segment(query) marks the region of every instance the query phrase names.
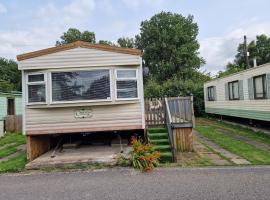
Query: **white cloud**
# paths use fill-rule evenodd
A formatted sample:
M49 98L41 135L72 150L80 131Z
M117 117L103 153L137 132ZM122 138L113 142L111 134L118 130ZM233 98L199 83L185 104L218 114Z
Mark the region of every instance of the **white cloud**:
M7 8L2 4L0 2L0 14L6 13L7 12Z
M252 19L244 24L238 27L233 29L229 32L223 36L219 37L214 37L202 39L200 42L201 48L200 46L200 50L202 57L206 60L206 64L202 70L206 70L214 74L216 74L219 70L223 70L228 62L233 60L236 53L238 44L244 41L242 36L247 35L248 40L252 40L255 39L256 35L263 34L270 35L270 22L261 22L256 19Z
M95 1L93 0L73 0L68 4L61 6L57 7L54 3L49 3L46 5L42 7L36 12L35 17L40 21L48 26L61 27L70 27L75 26L83 22L88 19L88 16L90 16L95 7Z
M131 8L136 9L140 7L141 6L146 6L144 5L155 7L155 6L157 7L162 5L165 1L166 0L122 0L123 3L127 6Z
M71 2L63 6L59 7L53 3L49 3L43 6L35 12L33 18L36 23L36 27L32 25L28 30L27 28L22 31L0 31L0 56L3 57L15 59L16 55L26 52L33 51L39 49L46 48L55 45L55 42L64 31L68 28L73 27L77 27L84 22L83 19L87 20L91 13L95 7L94 0L72 0Z

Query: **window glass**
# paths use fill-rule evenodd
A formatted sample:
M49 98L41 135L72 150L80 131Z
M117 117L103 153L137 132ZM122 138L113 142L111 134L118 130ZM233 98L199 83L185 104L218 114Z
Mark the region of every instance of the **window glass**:
M137 81L135 80L118 80L117 83L117 98L136 98L138 97L137 88Z
M103 100L110 99L110 75L109 70L96 70L94 71L87 71L65 72L60 72L52 73L52 101L66 101L89 100Z
M44 81L44 74L37 74L33 75L28 75L28 82L39 82Z
M28 85L28 101L29 103L44 102L46 101L45 88L45 84L42 84L38 85Z
M214 87L212 86L207 88L208 90L208 100L210 101L214 101L215 100L214 93Z
M266 86L265 75L260 76L254 77L254 97L257 98L265 98L266 96Z
M228 83L229 87L229 99L232 100L238 100L239 98L239 81L232 81L234 82L230 82Z
M136 76L136 70L132 69L128 70L117 70L116 87L116 95L118 99L139 98L138 97L138 92Z
M136 78L136 70L117 70L117 78Z
M233 91L234 97L233 95L234 99L238 99L239 97L239 85L238 81L236 82L234 82L233 85Z

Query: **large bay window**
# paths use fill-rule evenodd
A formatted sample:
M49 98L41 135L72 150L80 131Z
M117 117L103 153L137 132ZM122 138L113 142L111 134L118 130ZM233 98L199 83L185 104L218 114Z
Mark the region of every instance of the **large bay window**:
M134 99L138 98L137 76L137 70L133 69L118 69L116 72L116 98L119 99Z
M77 101L105 100L111 100L110 89L110 71L106 69L107 70L99 70L83 71L61 72L51 72L52 86L52 102Z
M42 74L29 74L27 77L27 87L28 103L45 103L46 101L46 91L45 74L40 73Z

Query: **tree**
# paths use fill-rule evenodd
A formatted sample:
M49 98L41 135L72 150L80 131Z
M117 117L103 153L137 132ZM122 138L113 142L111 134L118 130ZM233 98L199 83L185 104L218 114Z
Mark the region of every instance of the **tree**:
M0 58L0 91L8 92L12 90L16 90L21 91L21 72L18 70L18 66L16 62L12 60L9 60L4 58Z
M257 65L261 65L270 62L270 38L265 35L260 35L256 36L256 42L253 40L247 44L247 49L249 53L248 61L250 67L253 67L254 63L253 64L253 59L256 58L257 64ZM225 71L220 71L217 76L218 77L223 77L243 70L247 68L247 66L245 58L245 48L244 43L240 43L237 49L237 53L233 62L227 64Z
M234 63L229 62L226 67L226 70L224 71L219 71L217 75L218 79L219 78L230 75L231 74L236 73L245 69L245 66L243 64L240 66Z
M143 57L145 64L149 68L151 76L157 80L162 81L169 79L173 76L183 79L188 79L191 72L199 68L204 63L203 59L199 55L199 44L196 38L198 34L198 28L197 24L193 22L193 16L184 17L179 14L173 14L169 12L162 12L155 15L149 20L146 20L141 23L140 34L136 36L137 47L145 51Z
M249 65L252 66L253 66L253 59L256 58L258 66L259 65L260 65L270 62L270 38L265 35L259 35L257 36L256 37L256 43L253 39L250 43L248 43L247 47L249 54ZM239 66L240 66L244 65L246 69L245 55L244 48L245 48L243 43L240 43L237 50L238 51L235 57L235 61L233 62Z
M97 43L105 45L115 46L116 45L112 42L107 40L99 40L99 42Z
M118 39L117 42L120 47L129 48L135 48L136 44L135 46L135 42L133 38L123 37L122 37Z
M62 36L60 37L61 39L60 41L56 41L56 46L59 46L65 44L71 43L77 41L83 41L93 43L95 43L95 33L93 32L85 31L81 32L80 30L73 28L69 28L67 32L64 32Z

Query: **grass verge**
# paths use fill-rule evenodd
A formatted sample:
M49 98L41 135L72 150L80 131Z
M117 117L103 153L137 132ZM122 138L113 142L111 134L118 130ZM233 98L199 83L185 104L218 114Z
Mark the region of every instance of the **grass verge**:
M23 170L24 169L27 162L26 155L25 153L22 153L17 156L13 158L12 158L7 161L0 162L0 173L9 172L18 172Z
M25 136L21 134L17 133L8 133L2 138L0 138L0 147L5 147L0 149L0 158L3 158L8 156L18 151L17 147L23 144L25 144ZM16 156L9 159L5 161L0 161L0 173L9 172L18 172L24 169L25 167L26 162L27 164L26 154L25 152L21 152Z
M208 138L225 149L242 157L248 160L253 164L270 164L270 153L257 148L253 146L243 142L234 139L228 136L224 135L218 131L216 126L212 126L208 124L208 125L204 126L200 125L197 125L196 129L199 133Z

